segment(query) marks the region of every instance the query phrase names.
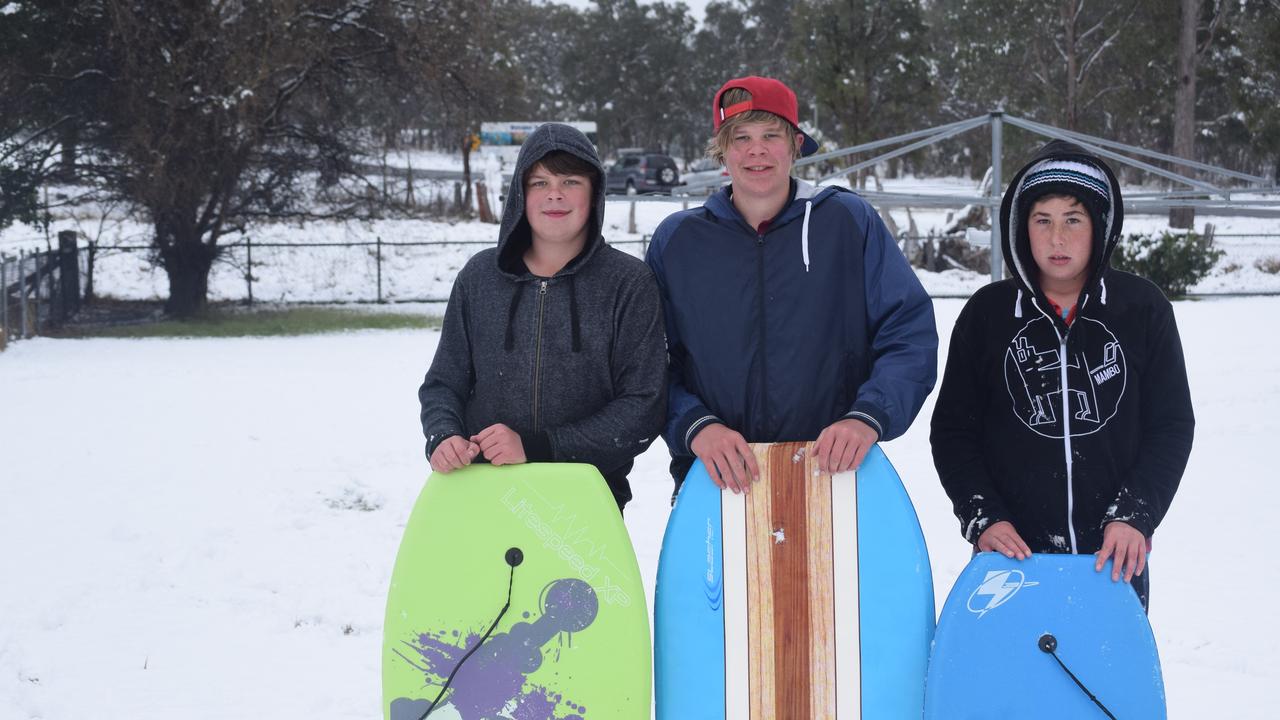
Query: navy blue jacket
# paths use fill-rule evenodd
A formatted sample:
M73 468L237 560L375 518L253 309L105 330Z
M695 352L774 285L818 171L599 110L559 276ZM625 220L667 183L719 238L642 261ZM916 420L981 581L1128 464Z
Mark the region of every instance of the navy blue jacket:
M669 358L669 402L664 436L673 456L672 471L678 486L694 457L689 442L707 424L719 422L742 433L749 442L812 441L829 424L844 418L859 418L875 429L883 441L905 433L936 380L937 336L931 301L875 211L857 195L839 187L822 188L793 180L793 199L760 235L731 204L731 186L710 197L704 206L671 215L655 231L646 260L656 275L663 298Z

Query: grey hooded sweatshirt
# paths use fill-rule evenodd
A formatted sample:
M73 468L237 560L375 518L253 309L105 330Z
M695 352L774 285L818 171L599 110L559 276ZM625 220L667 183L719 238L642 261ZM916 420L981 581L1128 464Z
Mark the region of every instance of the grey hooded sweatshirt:
M604 206L603 170L593 146L579 131L559 123L540 126L523 144L506 201L497 247L481 251L469 260L454 282L436 354L419 392L427 456L451 434L467 438L498 422L519 433L528 461L581 462L597 466L621 507L632 497L627 479L635 457L646 449L663 427L666 399L666 352L660 297L652 273L642 261L608 246L601 235ZM600 169L594 190L587 245L575 259L549 279L532 275L522 259L532 240L526 215L522 178L542 157L555 150L567 151Z

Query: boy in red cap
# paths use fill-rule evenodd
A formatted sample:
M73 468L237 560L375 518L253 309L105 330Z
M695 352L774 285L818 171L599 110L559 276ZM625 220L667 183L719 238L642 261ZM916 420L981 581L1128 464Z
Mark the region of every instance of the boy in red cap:
M669 404L664 435L670 449L677 490L696 455L721 487L742 492L759 472L748 442L817 441L818 464L824 471L837 472L857 467L873 443L903 434L935 383L937 339L931 301L875 211L855 193L840 187L815 187L790 175L795 159L815 152L818 145L799 128L796 95L778 79L747 76L725 83L713 100L713 129L707 155L725 165L732 182L700 207L672 214L655 231L646 259L656 276L663 296L669 356Z

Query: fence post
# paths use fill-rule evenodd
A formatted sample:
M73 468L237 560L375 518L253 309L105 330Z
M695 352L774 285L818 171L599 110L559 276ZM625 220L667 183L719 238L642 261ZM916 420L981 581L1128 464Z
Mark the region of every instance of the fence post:
M33 260L33 269L31 282L35 305L35 319L32 332L33 337L39 335L41 331L42 315L47 319L47 310L44 306L40 285L41 281L42 263L48 261L47 253L37 252L31 256Z
M380 236L376 236L376 266L377 288L377 303L383 304L382 279L382 241Z
M992 180L988 203L988 207L991 230L991 278L993 282L1001 280L1003 267L1000 222L1002 174L1002 109L990 113L992 140Z
M18 337L23 338L28 337L28 305L26 295L25 260L26 257L25 250L19 249L18 276L19 298L20 308L20 325Z
M635 216L636 210L636 203L633 199L630 204L629 218L628 223L628 234L634 234L637 232L636 227L636 220Z
M94 298L94 268L96 259L97 245L97 240L89 240L87 248L86 277L83 298L84 304L89 304L93 302Z
M36 323L40 323L41 310L44 310L45 324L36 326L47 328L51 324L59 321L54 319L58 303L58 293L54 286L54 260L59 257L54 255L54 251L50 250L45 252L45 254L36 270ZM45 280L45 292L44 299L41 299L40 290L40 284L41 279ZM44 273L44 278L40 277Z
M58 232L59 244L59 255L61 294L61 311L59 320L65 323L79 308L79 269L77 239L77 233L71 229Z
M246 277L248 297L247 304L251 306L254 302L253 295L252 257L252 243L251 236L246 235L246 250L247 256L245 277Z
M0 349L7 345L9 334L8 288L7 277L8 258L0 253Z

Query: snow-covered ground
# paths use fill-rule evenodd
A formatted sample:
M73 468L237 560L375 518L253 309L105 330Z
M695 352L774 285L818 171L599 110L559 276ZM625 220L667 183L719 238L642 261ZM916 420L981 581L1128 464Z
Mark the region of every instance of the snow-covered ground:
M32 340L11 345L0 357L0 716L12 720L94 717L137 720L287 718L368 720L379 716L380 630L385 594L399 536L425 475L415 391L439 337L435 331L370 331L284 339L182 340ZM1152 620L1163 660L1171 718L1274 718L1273 688L1280 682L1280 641L1272 631L1280 571L1271 539L1280 504L1272 455L1280 393L1280 340L1268 330L1280 310L1279 298L1236 298L1176 303L1199 421L1195 449L1179 495L1154 541ZM931 400L907 436L886 445L916 505L930 546L938 605L969 557L930 461L927 437ZM658 444L641 457L632 476L637 498L626 514L650 594L670 491L665 448ZM962 300L936 302L943 349Z

